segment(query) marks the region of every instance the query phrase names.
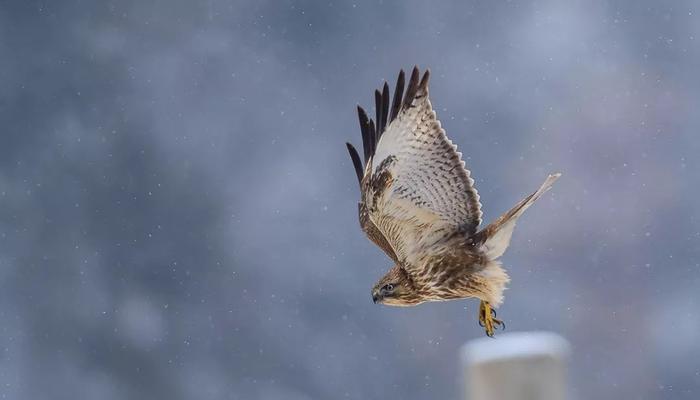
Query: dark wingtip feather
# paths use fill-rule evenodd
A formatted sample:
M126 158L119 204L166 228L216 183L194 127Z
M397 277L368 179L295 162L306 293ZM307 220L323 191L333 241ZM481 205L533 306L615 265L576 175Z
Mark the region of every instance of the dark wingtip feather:
M419 84L419 89L427 91L430 75L430 70L428 69L426 69L421 80Z
M399 74L397 80L395 91L392 103L391 112L389 122L390 123L396 118L401 108L403 92L404 92L405 80L405 73L402 68Z
M375 90L375 120L376 124L375 137L374 136L375 142L375 146L378 141L381 134L381 122L382 114L381 116L382 104L382 95L379 90Z
M374 155L376 150L377 136L376 129L374 121L371 118L369 121L369 129L371 141L371 148L370 157Z
M358 105L357 107L358 115L362 136L363 148L364 158L365 164L370 157L371 143L370 145L371 139L369 129L369 119L366 112L362 107Z
M414 99L418 89L418 82L420 77L420 73L418 67L414 65L411 75L403 102L402 103L402 108L407 108L410 106Z
M382 133L385 131L387 123L389 110L389 96L390 98L389 89L389 84L385 81L383 86L381 104L382 104L381 115L381 120L378 120L378 133L377 142L381 137Z
M346 146L348 150L353 163L356 174L360 185L362 180L363 175L363 171L362 162L357 151L351 143L346 142Z

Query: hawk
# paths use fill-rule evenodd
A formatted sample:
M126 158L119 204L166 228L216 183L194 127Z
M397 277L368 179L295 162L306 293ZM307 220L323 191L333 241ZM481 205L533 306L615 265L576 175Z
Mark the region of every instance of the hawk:
M358 152L350 143L346 143L360 185L361 199L358 205L360 225L365 234L393 260L394 265L372 288L373 302L394 306L413 306L424 302L471 298L480 298L478 320L488 336L493 337L495 329L506 326L496 316L495 309L502 303L504 287L510 280L499 259L508 247L517 219L551 187L560 174L549 175L540 188L490 224L479 230L482 219L480 198L460 153L443 130L429 99L428 84L430 73L428 69L421 77L418 67L414 67L406 88L404 70L399 73L391 105L389 87L385 81L382 91L375 90L376 119L370 119L363 108L357 107L362 137L364 165Z

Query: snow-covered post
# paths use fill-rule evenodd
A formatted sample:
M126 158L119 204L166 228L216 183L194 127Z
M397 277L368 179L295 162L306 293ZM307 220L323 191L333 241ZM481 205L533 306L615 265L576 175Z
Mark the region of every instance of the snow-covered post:
M564 400L566 396L566 362L571 349L568 343L562 336L547 332L514 332L497 335L495 339L489 338L482 338L469 341L462 349L462 360L464 368L466 400Z

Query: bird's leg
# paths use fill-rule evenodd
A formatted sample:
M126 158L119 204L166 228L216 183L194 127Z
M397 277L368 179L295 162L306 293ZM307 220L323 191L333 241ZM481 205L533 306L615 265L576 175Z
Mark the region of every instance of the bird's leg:
M501 328L505 330L505 324L500 320L496 318L496 311L491 307L489 303L482 300L480 303L479 318L479 325L485 328L486 335L490 337L494 337L495 329Z

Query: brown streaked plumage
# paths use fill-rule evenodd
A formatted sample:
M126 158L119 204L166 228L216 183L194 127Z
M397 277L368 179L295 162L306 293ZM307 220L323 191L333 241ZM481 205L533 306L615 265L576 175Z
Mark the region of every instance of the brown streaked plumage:
M421 76L418 68L414 67L404 94L405 76L403 70L399 74L391 107L388 83L384 84L382 91L375 91L375 119L370 119L364 109L357 107L363 142L363 160L351 143L347 145L361 189L361 200L358 205L360 225L367 236L396 263L372 288L372 301L395 306L412 306L428 301L440 301L473 297L480 299L479 323L485 327L487 336L493 336L495 329L504 324L495 317L495 310L503 301L503 290L510 279L498 260L507 248L516 222L523 212L551 187L560 174L550 175L540 188L482 230L478 230L482 215L479 197L470 174L456 149L442 128L428 98L429 70Z

